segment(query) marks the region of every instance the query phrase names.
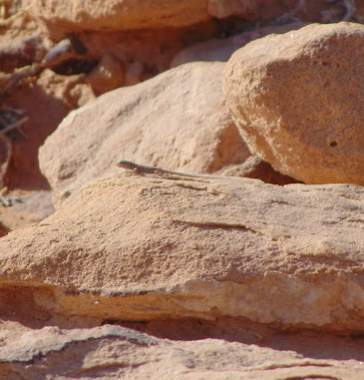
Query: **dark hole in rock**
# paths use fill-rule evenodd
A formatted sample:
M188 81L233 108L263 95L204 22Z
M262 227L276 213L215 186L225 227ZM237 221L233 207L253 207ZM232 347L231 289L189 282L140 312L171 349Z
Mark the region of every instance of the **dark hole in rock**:
M98 62L97 60L76 59L72 59L61 63L53 68L53 71L58 74L63 75L72 75L85 73L86 74L90 73L93 69L97 66Z
M336 141L331 141L333 142L330 142L329 146L330 144L330 147L336 147L338 145Z

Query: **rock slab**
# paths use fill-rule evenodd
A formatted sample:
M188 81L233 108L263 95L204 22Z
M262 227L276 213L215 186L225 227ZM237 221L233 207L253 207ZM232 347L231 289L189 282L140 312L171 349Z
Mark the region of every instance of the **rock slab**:
M47 378L70 380L77 378L81 380L98 379L108 380L123 379L143 380L147 379L156 380L160 379L195 380L202 379L223 380L227 379L236 380L318 379L325 380L357 380L363 376L361 361L363 354L360 344L341 339L322 339L318 342L313 339L301 339L301 345L285 345L281 348L268 345L250 345L243 343L213 339L195 340L189 341L161 339L133 330L113 325L104 325L99 327L64 329L52 326L36 329L9 323L0 330L2 342L0 349L0 380L18 379L37 380ZM324 355L321 359L318 351L308 347L315 344L322 349L324 343L338 347L333 359ZM346 356L354 351L354 359L348 361ZM345 352L340 358L339 348ZM307 352L301 353L300 348Z
M173 174L137 176L121 170L119 176L94 182L69 198L59 210L36 226L13 232L0 239L0 283L3 293L1 310L16 310L25 304L19 297L27 294L28 306L39 319L58 315L91 317L101 320L141 320L195 318L211 320L220 317L244 318L259 324L275 325L283 329L306 328L345 332L364 331L363 253L364 249L363 220L359 217L364 211L364 190L359 187L344 185L319 186L289 185L283 187L265 184L257 180L212 176L193 176ZM14 287L19 289L17 300L11 296Z

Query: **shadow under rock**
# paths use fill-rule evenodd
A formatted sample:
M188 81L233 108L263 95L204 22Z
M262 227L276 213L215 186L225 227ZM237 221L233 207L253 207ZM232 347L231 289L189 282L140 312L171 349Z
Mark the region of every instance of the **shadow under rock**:
M27 190L48 190L49 186L47 181L43 176L40 171L38 160L38 152L39 148L50 134L55 131L59 124L72 108L66 101L56 97L51 92L47 93L44 88L39 85L35 84L30 86L24 85L17 89L7 100L6 105L14 108L23 110L29 119L24 124L21 129L22 133L10 136L12 141L13 147L12 157L6 174L4 180L4 184L10 188L19 188ZM54 91L55 84L50 83L46 85Z
M221 339L231 342L237 342L251 345L251 344L280 351L293 351L301 355L305 358L321 360L351 360L364 361L364 337L341 336L307 330L292 332L285 332L266 326L252 323L242 319L228 318L223 318L215 321L189 320L175 320L155 321L135 323L119 323L123 326L137 330L159 338L165 338L173 340L182 340Z

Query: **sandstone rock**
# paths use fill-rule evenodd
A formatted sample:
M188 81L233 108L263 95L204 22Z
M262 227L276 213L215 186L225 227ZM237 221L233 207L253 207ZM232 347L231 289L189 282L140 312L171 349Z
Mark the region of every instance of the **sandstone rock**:
M72 113L65 118L55 133L50 136L40 150L39 156L41 169L58 198L62 192L70 191L114 168L117 161L124 159L142 164L158 166L165 169L195 172L214 172L226 165L242 162L250 155L226 109L221 87L223 64L216 64L201 63L182 66L136 86L116 90L101 97L91 104Z
M14 323L6 323L0 332L2 341L0 349L0 380L23 379L36 380L46 378L78 379L85 380L97 378L108 380L120 379L151 380L183 379L242 380L310 379L333 380L358 380L364 375L361 362L363 351L360 342L346 339L299 337L300 344L289 344L289 338L271 345L256 345L212 339L185 341L175 341L160 339L129 329L118 326L106 325L100 327L61 329L56 326L33 329ZM326 355L329 350L332 356Z
M244 163L236 165L232 165L221 170L221 174L227 176L236 176L248 178L254 178L262 180L264 182L273 184L282 185L293 183L296 183L297 181L290 177L283 175L276 171L266 162L256 156L250 156Z
M227 100L236 123L240 126L242 134L252 152L258 155L280 172L307 183L351 183L364 184L364 158L362 146L364 135L362 124L362 111L359 105L364 101L364 91L359 85L364 69L364 62L361 57L364 51L364 26L356 24L341 23L333 25L312 25L284 35L269 36L251 43L235 53L227 65L225 85Z
M110 1L106 4L101 0L87 0L83 1L73 0L67 3L57 0L52 0L45 2L38 0L31 0L29 3L29 10L34 17L39 18L44 21L51 30L57 29L69 32L74 31L89 30L105 31L139 29L146 28L175 27L194 24L205 21L209 18L207 11L207 0L174 1L158 0L154 1L138 0L114 0Z
M190 62L199 61L227 61L235 51L251 41L273 33L284 33L288 31L297 29L303 26L302 22L290 23L292 24L270 26L259 28L257 27L249 31L232 36L228 38L210 39L206 41L191 45L179 52L173 59L170 66L173 67Z
M306 328L347 333L363 332L364 294L362 282L364 238L362 233L363 221L358 217L364 210L364 189L348 185L327 185L323 186L289 185L282 187L265 184L256 180L214 176L193 176L173 174L161 176L135 176L120 169L119 176L94 182L69 198L57 212L36 226L13 232L0 239L0 283L3 293L17 288L18 299L10 297L1 310L15 310L20 307L22 291L32 301L27 308L50 320L56 316L81 316L106 320L142 320L196 318L211 320L220 317L244 318L255 323L279 326L283 329Z
M140 0L110 0L107 5L101 0L88 0L84 1L74 0L67 4L59 0L52 0L45 2L38 0L27 0L29 11L34 18L42 20L52 34L63 34L71 32L78 32L83 30L104 32L109 31L146 29L172 27L179 27L201 23L216 18L224 18L232 16L237 16L248 20L265 19L276 17L289 10L291 5L285 4L278 0L251 0L201 0L177 1L156 0L152 1Z
M59 0L52 0L45 2L41 0L24 0L28 5L28 9L33 18L43 21L51 34L58 36L73 32L89 31L108 32L112 31L183 27L201 23L211 20L224 19L231 17L236 17L246 21L277 19L281 21L299 19L310 21L320 21L324 10L339 6L330 4L325 0L306 0L303 5L302 2L282 0L192 0L180 2L176 1L156 0L151 1L143 0L110 0L107 5L100 0L73 0L66 4ZM333 22L332 18L326 22Z

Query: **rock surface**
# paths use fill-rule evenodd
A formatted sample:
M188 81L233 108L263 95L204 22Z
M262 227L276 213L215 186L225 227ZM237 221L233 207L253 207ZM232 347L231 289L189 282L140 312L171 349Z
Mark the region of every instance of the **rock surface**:
M151 1L145 0L110 0L106 5L104 1L100 0L86 0L82 1L76 0L72 0L69 4L58 0L51 0L46 2L39 0L31 0L29 9L33 16L38 17L45 21L48 25L53 26L57 25L69 31L82 30L95 30L102 31L135 29L164 27L168 26L175 27L187 25L205 21L209 18L206 6L207 0L202 0L177 1L155 0Z
M234 0L195 0L177 1L155 0L151 1L145 0L109 0L106 6L102 0L73 0L68 3L57 0L50 0L46 2L39 0L27 0L29 10L33 17L38 18L45 22L51 32L72 32L86 30L91 30L103 32L109 31L171 27L180 27L204 22L212 18L224 18L232 16L238 16L246 19L269 18L289 9L288 5L276 0L249 0L238 1Z
M33 18L43 21L51 34L60 35L72 32L95 31L103 33L124 30L133 30L163 28L173 28L187 26L201 23L211 20L233 18L237 18L239 22L260 20L261 21L276 19L281 23L287 21L300 19L306 21L336 22L345 16L345 6L336 2L329 2L325 0L307 0L303 1L279 0L190 0L186 1L146 0L109 0L107 6L100 0L71 0L67 4L59 0L50 0L46 2L41 0L23 0Z
M357 380L363 376L362 360L363 356L363 349L359 341L345 339L321 338L321 345L315 338L309 337L300 338L295 344L290 338L277 337L273 343L256 345L212 339L185 341L175 341L158 338L119 326L105 325L100 327L63 329L55 327L46 327L39 329L32 329L13 323L8 323L0 329L2 344L0 348L0 380L23 379L36 380L45 378L78 379L85 380L97 378L106 380L123 379L143 380L148 379L177 379L248 380L288 380L292 379L307 380L315 379L328 380ZM324 353L328 347L335 347L331 357Z
M254 41L235 53L227 65L225 79L225 89L227 100L235 122L240 126L243 136L251 151L272 165L276 170L306 183L351 183L364 184L364 158L362 144L364 133L362 126L363 113L360 106L364 101L364 89L359 84L364 72L364 62L362 58L364 51L364 26L357 24L340 23L333 25L311 25L284 35L273 35Z
M14 69L43 62L48 69L25 80L20 87L10 89L0 104L0 130L13 121L6 107L23 110L29 119L22 129L5 133L0 143L0 380L176 379L325 380L355 380L363 378L364 347L363 232L364 190L352 185L309 186L305 185L271 186L258 181L229 177L225 175L258 177L281 185L295 180L276 172L266 161L250 154L227 110L221 88L222 64L195 64L177 68L146 83L111 93L71 115L47 142L41 155L57 199L65 200L52 217L51 194L37 167L37 149L69 110L80 107L96 96L120 86L135 85L169 69L172 58L178 64L199 60L226 60L233 50L265 33L281 32L290 22L360 20L364 9L359 1L295 0L202 0L181 2L160 0L73 0L65 3L58 0L0 0L1 37L0 46L0 78L4 89ZM349 26L330 26L326 35L319 26L308 31L319 36L313 49L311 36L298 38L293 45L277 38L285 57L292 59L303 44L313 56L324 47L329 58L303 67L298 59L297 70L284 69L278 46L263 47L262 54L271 55L272 84L285 70L290 76L276 109L286 115L291 104L288 92L301 96L289 87L296 81L304 90L303 104L320 91L321 77L307 90L309 74L315 73L338 84L329 83L321 103L330 105L328 120L338 109L326 91L336 91L337 100L345 105L344 95L360 101L361 77L353 91L339 88L349 74L353 80L361 75L361 45L353 56L359 58L339 69L356 45L357 29ZM185 175L153 168L119 169L114 163L122 159L184 172L213 172L224 176ZM316 68L331 63L331 76ZM262 93L270 87L258 80L254 77ZM342 56L336 60L330 55L335 48ZM316 142L322 137L319 133L307 135ZM261 114L258 125L271 115ZM343 34L349 47L340 46ZM354 134L345 142L363 137ZM334 126L345 123L346 114ZM308 132L312 127L303 121Z
M243 162L250 154L241 138L226 109L222 91L222 72L224 65L219 63L201 63L187 65L169 71L151 80L138 85L117 90L104 95L91 104L70 114L47 140L40 150L39 156L41 169L48 180L57 198L66 191L70 191L111 170L119 160L123 159L143 164L156 166L166 169L193 172L214 172L227 165Z
M241 317L257 323L278 326L283 329L304 327L324 331L363 332L364 301L363 278L363 221L359 216L364 210L364 191L359 187L344 185L309 186L305 185L272 186L255 180L213 176L163 175L137 176L121 170L119 176L95 182L69 198L57 212L36 226L11 233L0 239L0 284L5 294L15 287L33 301L26 307L41 318L60 316L82 316L105 320L146 320L176 318L214 319L218 317ZM19 308L19 299L7 298L6 311Z

